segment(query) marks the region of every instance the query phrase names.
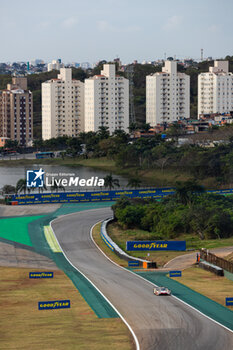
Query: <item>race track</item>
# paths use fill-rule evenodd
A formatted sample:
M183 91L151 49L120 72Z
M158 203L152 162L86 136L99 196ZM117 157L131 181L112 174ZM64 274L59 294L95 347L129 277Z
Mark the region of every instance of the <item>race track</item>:
M111 263L95 246L90 237L90 228L97 222L113 215L108 207L103 209L91 210L77 213L61 217L52 222L52 226L56 236L62 248L70 261L96 285L100 290L112 303L126 320L133 329L139 341L141 350L220 350L228 350L233 349L233 333L215 323L176 299L172 297L157 297L153 295L153 288L150 283L131 273Z

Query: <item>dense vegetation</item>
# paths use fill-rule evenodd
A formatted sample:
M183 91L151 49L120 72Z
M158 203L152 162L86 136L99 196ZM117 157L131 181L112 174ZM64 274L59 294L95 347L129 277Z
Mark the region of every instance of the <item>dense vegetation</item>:
M214 188L223 185L232 186L233 182L233 126L223 126L218 130L205 134L205 137L221 138L229 141L222 143L217 143L214 147L210 148L200 147L194 140L194 144L177 147L176 134L174 129L170 130L171 141L163 140L159 134L149 138L130 139L130 135L121 130L117 130L110 136L107 128L101 126L98 132L80 133L79 137L75 138L65 136L44 141L40 140L36 140L34 145L36 150L44 151L49 150L66 150L62 154L63 157L73 157L96 158L105 157L114 162L117 169L129 171L136 177L137 172L149 172L159 171L164 178L168 172L187 175L186 178L196 178L202 182L207 178L209 188ZM10 141L5 145L11 148L15 142ZM174 183L165 182L163 185L174 185Z
M203 193L198 192L195 194L191 191L187 190L191 183L187 184L183 187L178 185L178 189L175 195L166 197L159 202L154 200L138 199L129 199L125 197L119 199L113 207L115 217L119 225L125 229L132 228L140 229L149 232L149 235L145 233L140 239L173 239L177 238L182 234L198 235L200 239L212 239L227 238L233 236L233 200L232 196L226 197L219 195Z
M156 72L161 71L162 66L156 66L149 64L144 65L140 64L136 64L134 67L134 105L136 121L141 124L145 123L146 109L146 76ZM34 114L34 134L35 138L41 138L41 83L52 78L56 78L58 71L53 71L37 74L28 75L28 88L33 92ZM208 71L209 66L213 65L213 61L205 61L186 68L178 64L178 71L183 72L190 75L190 116L196 119L197 115L197 78L199 73ZM73 78L84 81L84 79L96 74L99 74L105 61L101 61L99 65L92 70L92 69L85 71L79 68L73 68L72 71ZM11 82L11 76L9 75L0 74L0 90L5 89L7 84ZM233 56L227 56L226 59L229 60L230 71L233 71ZM119 71L118 73L127 77L127 73Z

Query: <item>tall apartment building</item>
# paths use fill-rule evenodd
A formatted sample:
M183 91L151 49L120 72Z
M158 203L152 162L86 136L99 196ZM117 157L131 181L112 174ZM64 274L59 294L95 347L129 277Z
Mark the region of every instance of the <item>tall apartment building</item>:
M99 127L103 126L108 127L111 135L117 128L128 132L129 122L129 80L115 74L115 64L105 64L100 74L85 80L85 122L84 128L85 132L92 131L98 131Z
M223 113L228 113L233 110L233 74L229 70L229 61L214 61L214 67L209 67L209 72L198 74L198 119L202 114Z
M162 68L162 72L157 72L146 77L146 122L151 124L151 126L167 122L168 123L184 118L189 118L190 114L190 77L186 74L177 72L177 61L165 61L165 66Z
M61 59L56 59L58 60L52 60L52 62L50 63L48 63L48 71L56 70L60 71L59 70L65 66L63 65L65 64L61 63Z
M42 84L42 138L45 140L65 135L74 137L78 136L79 132L84 130L84 84L80 81L72 79L72 68L61 68L57 79L52 79L43 83Z
M12 84L8 84L6 90L0 91L0 137L4 137L8 138L12 140L17 140L20 145L24 146L28 145L33 138L33 96L30 90L27 89L27 78L25 77L18 76L12 78Z

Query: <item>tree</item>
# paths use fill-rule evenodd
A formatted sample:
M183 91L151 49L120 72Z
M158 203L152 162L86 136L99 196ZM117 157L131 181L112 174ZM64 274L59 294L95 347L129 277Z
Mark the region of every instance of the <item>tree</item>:
M47 188L44 182L42 187L38 187L38 189L39 193L44 192L42 191L47 190Z
M12 194L16 192L16 187L11 185L4 185L2 189L4 195L5 194Z
M9 148L15 150L17 150L18 146L18 142L17 140L13 140L7 139L5 143L4 149L5 148Z
M149 123L143 123L140 129L146 132L148 132L151 127Z
M140 187L140 186L142 182L140 179L141 178L135 177L134 178L130 178L128 182L127 187L135 188L135 189L139 187Z
M29 193L30 191L30 189L28 188L27 187L26 179L22 179L18 180L18 181L16 185L16 190L17 194L19 192L24 192L24 194L25 194L27 190L27 188Z
M132 132L137 130L138 128L138 127L137 123L134 123L134 122L130 124L128 128L130 133L132 133Z
M59 189L62 189L65 193L65 187L62 185L58 185L55 181L52 187L51 185L51 192L56 191L57 193Z
M177 141L179 137L180 136L184 134L185 133L183 129L183 126L182 125L177 123L173 123L169 128L167 131L167 134L172 137Z
M106 139L110 136L109 129L108 127L103 126L99 126L99 130L98 130L97 134L100 140L105 139Z
M194 192L201 193L205 192L205 191L204 187L198 184L197 184L196 180L189 180L185 182L176 182L175 196L178 201L184 205L191 204L192 200L193 200Z
M119 180L115 178L115 180L113 177L111 173L110 174L105 176L104 179L104 186L105 188L109 188L109 190L113 189L116 185L116 187L120 187Z
M82 151L81 142L79 138L71 137L67 139L66 143L68 147L67 151L66 149L66 154L71 155L73 157L77 156L77 155Z

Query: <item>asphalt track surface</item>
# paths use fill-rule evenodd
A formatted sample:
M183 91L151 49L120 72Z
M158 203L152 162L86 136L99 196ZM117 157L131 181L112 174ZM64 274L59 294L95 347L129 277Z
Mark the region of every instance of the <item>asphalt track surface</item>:
M90 229L96 222L110 217L112 213L108 207L103 209L91 210L61 217L52 222L52 226L60 245L70 261L96 285L104 295L108 298L130 325L138 338L141 350L209 350L228 350L233 349L233 333L222 327L173 297L156 297L153 293L153 288L150 283L110 262L95 246L90 237Z

